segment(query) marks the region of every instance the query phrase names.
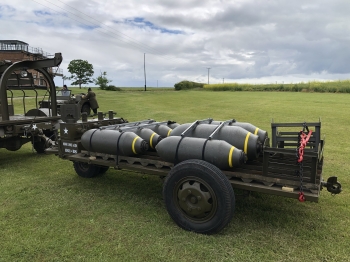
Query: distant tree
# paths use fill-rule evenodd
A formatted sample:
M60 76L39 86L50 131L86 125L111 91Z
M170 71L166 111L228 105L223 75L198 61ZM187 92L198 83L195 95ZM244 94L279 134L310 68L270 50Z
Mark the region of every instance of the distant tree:
M70 84L73 85L79 85L80 90L81 89L81 85L84 84L93 83L92 77L94 73L93 66L92 64L88 63L88 61L79 59L75 59L70 62L68 66L68 70L71 75L69 78L74 80L75 81Z
M202 83L194 82L185 80L180 82L174 85L176 91L177 90L191 89L196 88L203 88L204 84Z
M101 75L95 79L95 84L99 86L100 89L105 90L108 88L108 83L112 82L112 80L108 80L107 77L107 73L105 72L101 73Z

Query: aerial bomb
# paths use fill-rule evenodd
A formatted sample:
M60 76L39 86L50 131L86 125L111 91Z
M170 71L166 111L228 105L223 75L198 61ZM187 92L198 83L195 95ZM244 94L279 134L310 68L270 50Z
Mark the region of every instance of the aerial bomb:
M201 138L172 136L170 136L161 140L156 147L158 155L165 161L175 163L190 159L202 159L222 169L228 169L239 166L245 162L245 156L242 150L236 148L225 141L221 140L209 140Z
M213 139L223 140L236 147L244 151L247 156L249 160L254 160L259 156L261 149L261 144L258 137L250 132L238 126L230 126L226 125L221 127L213 137ZM185 135L187 137L207 138L214 132L218 125L208 124L198 124L194 129L188 130ZM170 134L170 136L179 136L192 124L184 124L175 128Z
M173 129L180 125L180 124L175 122L171 122L166 125L171 128L172 129Z
M89 151L108 154L115 155L132 156L138 154L143 153L148 150L148 145L146 141L141 138L136 134L132 132L118 132L115 130L110 130L90 129L83 134L81 138L81 142L84 148Z
M149 125L147 125L147 129L148 128L160 135L161 137L165 137L169 136L169 135L172 130L171 128L166 125L166 123L160 123L154 122L156 123L152 123ZM143 125L144 124L139 125L142 127Z
M180 125L179 124L173 121L157 122L153 120L148 120L150 121L135 122L135 127L143 127L148 128L155 132L162 137L166 137L169 136L169 135L173 128L174 128ZM130 127L132 125L124 124L122 125L126 127L126 126Z
M128 127L124 128L123 127L119 129L123 131L133 132L138 135L148 143L151 149L154 149L155 147L162 138L161 136L160 136L155 132L148 128L136 127L132 128Z
M231 126L237 126L241 127L259 137L259 141L263 144L268 136L267 131L265 131L257 127L250 123L242 122L236 122L234 121L229 124ZM216 125L218 125L222 122L220 121L212 121L211 124Z

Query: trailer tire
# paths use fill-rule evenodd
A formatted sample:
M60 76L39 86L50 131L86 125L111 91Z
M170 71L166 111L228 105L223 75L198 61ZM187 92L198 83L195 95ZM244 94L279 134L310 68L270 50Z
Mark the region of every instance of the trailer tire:
M98 176L101 172L100 166L95 165L86 163L84 162L73 161L73 165L76 172L79 176L86 178L92 178Z
M109 166L100 166L100 173L101 175L107 172L109 168Z
M163 187L163 196L167 210L171 218L183 229L204 234L213 234L218 232L224 228L231 220L233 216L235 205L235 198L233 189L227 178L219 168L207 162L200 160L186 160L175 166L169 173L165 179Z

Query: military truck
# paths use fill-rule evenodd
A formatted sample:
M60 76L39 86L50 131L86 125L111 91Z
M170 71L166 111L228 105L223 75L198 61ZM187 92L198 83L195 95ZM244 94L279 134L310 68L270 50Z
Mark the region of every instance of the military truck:
M81 113L82 113L86 112L88 116L89 115L91 114L91 108L90 103L88 99L82 98L87 94L83 93L77 94L73 94L71 90L58 90L57 89L56 94L57 103L56 103L58 115L60 112L61 105L66 104L77 104L79 108ZM50 99L48 96L47 98L39 101L39 108L52 108L51 104Z
M181 125L173 121L158 122L150 119L130 123L119 117L114 117L113 110L105 114L98 112L98 119L79 118L77 106L66 104L61 107L64 112L57 143L45 151L72 162L75 171L80 177L91 178L103 174L111 167L117 170L126 169L159 176L164 179L163 188L163 196L166 208L172 219L183 229L205 234L213 234L219 232L229 223L233 216L235 205L234 189L253 191L298 199L300 201L318 201L323 186L333 194L341 193L341 186L336 177L331 177L324 181L322 175L324 160L323 156L325 140L321 138L321 122L287 123L271 123L271 140L266 131L245 122L238 122L234 119L223 121L215 121L210 118Z
M56 91L52 73L54 67L59 66L62 61L62 57L61 53L56 53L53 58L31 61L22 61L13 63L7 60L0 62L0 148L4 148L11 151L15 151L21 148L23 144L31 142L36 152L43 153L46 148L50 146L58 129L58 123L61 117L57 114L56 103ZM53 106L52 108L38 108L39 92L47 94ZM41 84L36 84L33 75L37 76L38 72L42 78ZM28 109L27 105L30 99L35 99L35 106ZM14 107L21 103L22 110ZM34 96L27 95L34 92Z

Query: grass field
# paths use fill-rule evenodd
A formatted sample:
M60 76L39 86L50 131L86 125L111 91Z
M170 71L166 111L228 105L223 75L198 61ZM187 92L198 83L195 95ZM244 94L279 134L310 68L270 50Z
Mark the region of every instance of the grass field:
M158 177L126 171L109 170L104 176L91 179L84 179L76 175L71 162L62 160L55 156L34 154L29 144L14 153L1 148L0 155L1 179L0 188L0 261L350 261L350 245L349 170L350 140L348 136L350 128L349 114L350 110L350 94L283 92L251 92L149 91L129 91L112 92L96 90L100 111L114 110L121 116L131 121L151 118L157 120L173 120L183 123L211 117L217 120L235 119L244 122L249 122L270 132L271 118L276 122L322 121L322 135L326 136L324 178L336 175L344 188L341 194L333 196L324 189L321 194L319 203L301 203L296 200L276 196L254 193L247 197L238 194L235 215L232 221L221 233L211 236L201 235L181 230L168 216L162 200L162 180Z

